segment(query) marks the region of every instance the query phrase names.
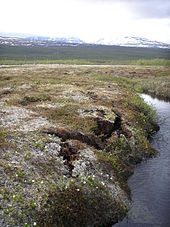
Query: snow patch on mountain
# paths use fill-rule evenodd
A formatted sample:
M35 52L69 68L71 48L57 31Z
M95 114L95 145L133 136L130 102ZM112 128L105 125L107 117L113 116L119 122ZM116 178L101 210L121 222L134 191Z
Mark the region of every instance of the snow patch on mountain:
M109 40L110 39L107 39L103 38L96 41L95 44L100 45L116 45L121 46L138 47L144 47L161 48L170 48L170 43L165 43L157 41L150 40L145 38L130 36L126 36L124 37L118 37L113 39L113 38Z
M86 42L78 38L74 37L67 37L69 38L63 37L56 37L34 36L28 36L22 37L18 36L5 36L0 33L0 45L21 46L44 46L73 45L73 46L80 45L109 45L133 47L157 48L163 48L170 49L170 42L166 43L158 41L151 40L144 38L132 36L118 37L113 37L109 39L103 38L100 39L96 41L90 42Z

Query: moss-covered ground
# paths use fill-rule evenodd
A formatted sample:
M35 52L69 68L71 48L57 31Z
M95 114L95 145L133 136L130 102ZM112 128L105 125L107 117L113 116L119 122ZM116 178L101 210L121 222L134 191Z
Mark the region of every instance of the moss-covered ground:
M145 92L166 99L170 99L170 68L166 67L122 66L85 66L51 65L27 65L23 66L4 66L0 68L0 182L0 226L103 226L109 226L121 219L127 212L130 202L130 193L127 183L127 178L132 174L136 164L141 161L156 154L156 152L151 146L148 139L158 130L155 110L146 104L136 92Z

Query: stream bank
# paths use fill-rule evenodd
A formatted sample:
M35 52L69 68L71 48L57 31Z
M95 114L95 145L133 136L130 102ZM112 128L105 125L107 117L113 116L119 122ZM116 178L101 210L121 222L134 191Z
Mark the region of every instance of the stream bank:
M134 72L134 69L118 68L86 68L42 66L16 67L1 68L0 80L0 162L1 180L0 197L1 201L0 218L0 226L34 226L35 222L39 226L110 226L123 218L129 208L130 202L130 191L127 185L127 179L132 174L136 164L156 154L147 137L153 135L158 128L154 118L154 111L137 95L125 87L125 82L116 76L130 70Z
M131 190L132 196L132 203L131 208L128 213L126 218L121 222L113 226L119 227L150 226L170 226L170 220L169 216L170 212L170 138L170 102L161 101L148 95L142 95L146 103L153 105L157 112L159 119L160 130L154 135L151 143L154 148L158 151L158 155L154 158L141 163L136 167L133 175L129 178L128 183Z

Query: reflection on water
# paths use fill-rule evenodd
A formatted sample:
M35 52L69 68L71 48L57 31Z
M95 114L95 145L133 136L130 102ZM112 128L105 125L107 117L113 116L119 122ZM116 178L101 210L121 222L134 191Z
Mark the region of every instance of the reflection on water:
M154 99L148 95L143 94L142 96L145 101L150 104L154 106L158 114L160 123L160 130L154 137L152 143L155 148L159 151L159 155L155 158L149 160L138 165L137 166L133 175L129 178L128 183L132 193L132 206L128 213L127 217L120 223L118 223L113 227L151 227L159 227L157 226L166 227L170 226L170 103L156 99Z

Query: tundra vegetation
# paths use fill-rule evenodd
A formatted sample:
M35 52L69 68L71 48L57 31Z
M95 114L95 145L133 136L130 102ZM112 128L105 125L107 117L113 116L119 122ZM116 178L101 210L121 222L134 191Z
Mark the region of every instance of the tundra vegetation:
M76 45L72 46L70 45L48 46L11 46L5 45L0 46L0 65L7 64L13 65L28 64L62 64L69 64L92 65L96 64L115 65L153 65L160 66L158 65L166 66L170 66L170 53L169 49L155 48L131 47L115 46L95 45L91 45L84 44L80 45Z
M154 109L145 104L137 93L144 92L166 99L170 99L170 67L136 66L97 66L41 65L25 65L23 66L0 66L0 174L1 178L0 193L0 226L90 226L110 226L124 217L130 205L130 191L127 184L128 177L132 174L136 164L157 154L148 141L159 128Z

